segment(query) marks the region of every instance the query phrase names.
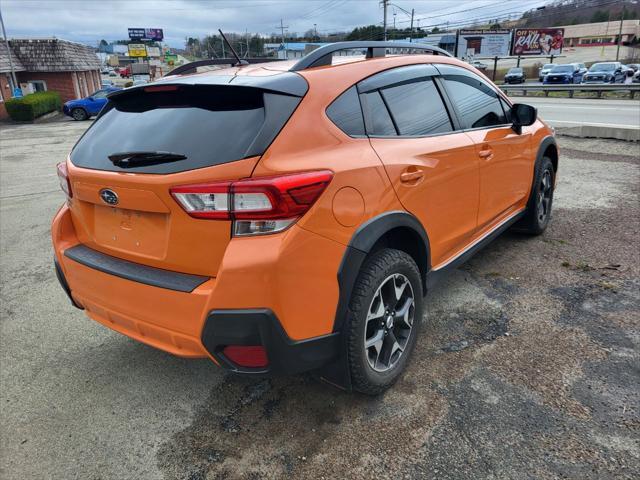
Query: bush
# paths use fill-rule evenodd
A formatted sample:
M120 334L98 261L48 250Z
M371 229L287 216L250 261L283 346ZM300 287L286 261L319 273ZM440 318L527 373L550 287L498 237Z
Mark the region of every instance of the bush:
M51 91L39 92L27 95L21 98L13 98L6 101L5 104L6 109L11 119L18 121L31 121L47 113L61 109L61 99L59 93Z

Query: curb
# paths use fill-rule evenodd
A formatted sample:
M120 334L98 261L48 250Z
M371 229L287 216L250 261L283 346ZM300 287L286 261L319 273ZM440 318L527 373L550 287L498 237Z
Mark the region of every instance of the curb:
M581 126L569 127L556 127L555 130L557 135L581 138L590 138L613 139L634 142L640 142L640 128L626 127L622 126L616 127L607 127L591 125L579 125Z

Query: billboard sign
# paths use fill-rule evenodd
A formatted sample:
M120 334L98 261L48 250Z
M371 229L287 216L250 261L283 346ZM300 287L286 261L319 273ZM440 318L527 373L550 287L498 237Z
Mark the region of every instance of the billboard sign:
M129 44L128 47L129 56L132 57L146 57L147 55L146 45L142 44Z
M157 58L161 56L160 48L158 47L154 47L148 46L146 50L147 50L147 56L155 58Z
M143 41L162 41L164 37L163 36L163 29L157 28L128 28L128 33L130 40Z
M512 55L516 56L539 55L561 55L564 36L564 29L560 28L549 28L547 29L515 29L512 47Z
M477 29L471 29L469 30L459 30L456 55L458 57L487 56L485 57L505 56L509 55L511 36L511 31L506 29L491 30Z

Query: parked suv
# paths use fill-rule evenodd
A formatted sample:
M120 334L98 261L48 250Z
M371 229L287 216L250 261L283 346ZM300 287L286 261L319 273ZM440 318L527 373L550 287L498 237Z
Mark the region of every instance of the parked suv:
M574 63L569 64L559 64L554 66L544 78L543 83L546 84L572 84L581 83L583 77L586 72L586 68L580 67L580 64Z
M582 83L588 84L589 83L624 83L624 73L625 69L620 62L602 62L593 64L589 69L587 73L583 76Z
M528 234L541 234L549 224L559 154L552 130L537 117L534 107L512 103L484 75L438 48L411 43L349 42L322 46L300 60L240 66L196 74L184 74L187 64L160 81L111 93L107 106L57 169L66 200L52 222L56 274L74 305L98 322L139 341L183 357L208 357L223 368L246 376L315 370L330 383L374 395L389 387L406 367L423 323L425 296L439 279L512 226ZM416 49L423 54L385 56L385 49ZM366 51L366 58L332 55L347 48Z

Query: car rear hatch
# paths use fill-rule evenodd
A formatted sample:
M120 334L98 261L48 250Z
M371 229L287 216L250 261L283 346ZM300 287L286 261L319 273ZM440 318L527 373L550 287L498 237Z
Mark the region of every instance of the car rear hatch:
M115 257L158 268L197 275L215 276L231 236L231 222L190 217L169 192L172 187L249 177L260 157L288 120L306 91L306 83L299 75L286 73L298 78L280 82L245 79L238 85L232 84L235 77L215 77L207 83L198 75L154 85L124 90L111 96L108 104L71 152L67 166L71 195L69 202L73 223L80 241L90 248Z

